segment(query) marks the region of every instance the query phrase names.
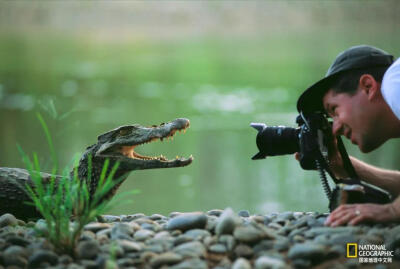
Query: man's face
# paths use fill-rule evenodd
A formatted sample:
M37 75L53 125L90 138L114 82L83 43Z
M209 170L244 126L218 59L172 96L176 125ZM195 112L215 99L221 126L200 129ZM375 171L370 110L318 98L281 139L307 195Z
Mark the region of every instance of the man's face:
M330 90L323 96L323 104L326 111L333 120L332 130L334 135L344 135L354 144L358 145L358 146L362 152L369 152L380 146L384 142L380 137L379 132L374 124L376 116L374 106L370 104L367 94L363 90L359 90L353 95L345 93L336 93L332 90Z

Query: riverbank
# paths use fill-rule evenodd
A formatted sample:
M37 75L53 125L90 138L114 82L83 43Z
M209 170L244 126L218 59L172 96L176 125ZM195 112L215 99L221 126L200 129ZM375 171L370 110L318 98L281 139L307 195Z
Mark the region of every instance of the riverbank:
M174 212L167 216L156 214L149 216L142 214L115 216L103 216L101 222L92 222L86 226L77 246L75 258L69 255L57 253L53 246L43 238L37 236L38 231L46 232L47 227L42 220L26 223L6 214L0 217L0 269L10 268L173 268L177 269L224 268L244 269L251 268L354 268L362 267L377 268L400 268L400 225L393 224L368 226L368 225L331 228L323 225L327 215L313 212L295 212L273 213L265 215L252 215L247 211L234 212L229 208L225 210L211 210L207 212L185 213ZM386 252L378 252L379 257L368 256L355 258L347 258L347 243L357 243L359 247L370 245L380 251L384 248Z

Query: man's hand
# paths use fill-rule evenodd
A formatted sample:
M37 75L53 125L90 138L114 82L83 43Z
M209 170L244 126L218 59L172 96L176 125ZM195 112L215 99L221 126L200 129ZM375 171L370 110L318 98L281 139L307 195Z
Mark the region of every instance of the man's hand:
M351 204L341 205L331 213L325 222L325 225L334 227L347 224L352 225L356 225L363 222L372 222L377 223L384 222L397 221L400 219L400 215L395 208L395 204L391 203L382 205L378 204Z

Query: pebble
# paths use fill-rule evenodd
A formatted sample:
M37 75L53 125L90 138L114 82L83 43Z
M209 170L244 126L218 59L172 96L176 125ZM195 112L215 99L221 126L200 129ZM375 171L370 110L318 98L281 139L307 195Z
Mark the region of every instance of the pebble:
M252 267L250 263L246 259L242 258L240 258L236 259L236 260L232 266L232 269L251 269Z
M90 241L83 241L78 244L77 249L77 256L82 259L92 259L96 257L100 252L100 247L97 241L92 240Z
M393 224L383 225L328 227L320 226L327 215L313 212L295 212L269 213L265 215L252 215L247 211L243 210L236 214L231 208L223 210L211 210L206 213L185 213L175 212L166 217L160 214L147 215L141 214L103 217L103 223L93 222L85 226L84 231L80 236L76 249L76 257L58 253L52 244L34 232L34 227L47 233L47 226L44 220L24 224L17 219L17 227L13 224L0 227L0 269L27 268L66 268L70 269L97 268L170 268L181 269L212 268L223 269L230 268L237 269L260 268L306 268L322 266L321 268L356 268L359 264L346 258L346 242L358 242L364 244L384 244L386 248L395 250L395 255L390 267L400 268L400 225ZM377 268L387 268L378 264Z
M150 260L150 266L154 267L152 268L157 268L164 265L170 265L178 263L182 261L183 259L183 257L182 256L172 252L165 252L165 253L158 255L154 257Z
M185 257L204 257L206 252L206 250L204 246L199 242L197 241L192 241L194 242L190 242L182 244L178 246L173 249L174 252L181 255Z
M36 252L31 256L30 256L28 261L29 265L28 264L29 268L37 268L41 266L41 264L46 263L54 266L54 265L58 264L58 256L53 252L45 250L40 250Z
M207 216L201 213L185 213L187 214L182 214L169 220L167 224L166 230L178 230L185 231L191 229L199 228L200 229L204 229L206 225L207 221Z
M260 256L255 262L255 269L267 269L271 268L276 269L281 269L285 268L285 262L277 258L273 257L265 256Z
M153 231L145 229L142 229L134 233L134 239L140 241L144 241L154 236L155 233Z
M240 218L237 216L231 208L226 208L223 212L219 217L216 224L215 231L217 235L227 234L231 234L234 230L241 222Z
M15 217L14 215L6 213L1 216L0 217L0 228L7 226L14 226L18 225L18 221Z

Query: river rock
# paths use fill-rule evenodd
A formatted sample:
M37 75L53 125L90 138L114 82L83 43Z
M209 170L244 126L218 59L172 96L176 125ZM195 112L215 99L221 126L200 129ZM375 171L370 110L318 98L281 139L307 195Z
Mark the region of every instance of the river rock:
M29 265L29 268L36 268L40 267L42 263L46 263L54 266L54 265L58 264L58 255L57 255L53 252L46 250L40 250L36 252L31 256L30 256L28 261Z
M18 225L18 221L15 217L14 215L7 213L0 216L0 228L7 226L14 226Z
M277 258L273 257L265 256L260 256L255 262L255 269L271 269L269 268L277 269L282 269L286 267L285 264L285 262Z
M134 230L132 226L126 223L117 223L112 227L111 232L111 239L115 240L118 239L125 239L129 240L134 232Z
M288 253L288 257L291 259L301 259L318 260L322 259L325 255L326 251L326 249L323 245L312 243L297 243L291 247Z
M174 248L173 251L174 252L181 255L185 257L204 257L206 252L206 250L204 246L199 242L198 241L194 241L192 242L184 243Z
M253 243L265 238L269 238L271 239L276 237L271 233L272 232L266 230L267 228L251 225L247 225L245 226L240 226L235 228L234 232L234 236L236 240L247 243Z
M207 223L207 216L201 213L185 213L187 214L182 214L169 220L167 223L166 229L169 230L178 230L185 231L191 229L199 228L200 229L204 229Z
M226 234L232 234L232 233L238 224L239 225L241 222L240 218L237 216L231 208L226 208L223 212L219 217L217 221L217 224L215 228L215 231L217 235Z
M109 228L111 228L111 225L108 223L102 223L96 222L94 223L90 223L86 225L85 224L84 230L87 230L96 233L101 230Z
M28 253L26 249L20 246L10 246L4 251L3 255L4 265L7 266L15 266L24 267L27 265L28 261L27 262Z
M144 241L148 239L153 237L155 233L153 231L145 229L143 229L136 231L134 235L134 239L138 241Z
M182 262L176 265L169 267L171 269L208 269L207 263L204 261L200 259L196 258L192 259L189 259Z
M250 262L243 258L239 258L233 263L232 268L233 269L250 269L252 268Z
M150 260L150 265L155 268L157 268L164 265L170 265L175 264L182 261L183 259L184 258L180 255L172 252L165 252L165 253L158 255L154 257Z
M77 249L77 256L81 259L89 259L87 260L94 259L100 252L100 247L97 241L91 240L93 241L82 241L78 244Z
M247 218L250 217L250 214L248 210L242 210L238 212L238 216Z

